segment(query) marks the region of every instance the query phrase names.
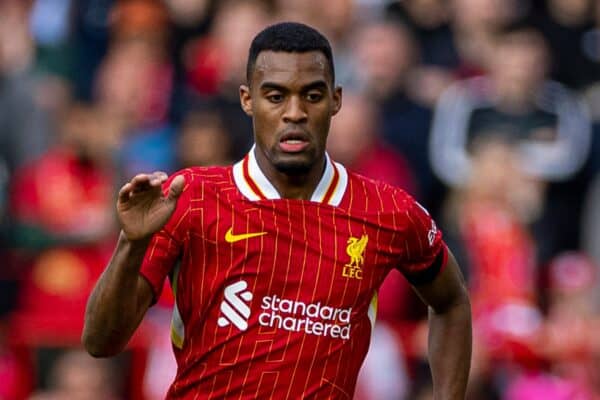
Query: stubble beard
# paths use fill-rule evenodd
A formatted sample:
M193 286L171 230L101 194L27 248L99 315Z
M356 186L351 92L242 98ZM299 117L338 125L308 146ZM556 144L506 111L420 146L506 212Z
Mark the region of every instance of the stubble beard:
M290 176L299 177L303 176L309 173L314 166L316 159L313 153L313 149L308 150L308 153L304 153L303 155L298 154L298 158L285 153L280 153L276 148L272 148L268 157L272 166L274 167L277 172Z
M309 173L313 165L311 163L298 161L299 162L289 161L290 162L283 161L273 162L273 165L277 171L283 174L294 176L298 176L305 175Z

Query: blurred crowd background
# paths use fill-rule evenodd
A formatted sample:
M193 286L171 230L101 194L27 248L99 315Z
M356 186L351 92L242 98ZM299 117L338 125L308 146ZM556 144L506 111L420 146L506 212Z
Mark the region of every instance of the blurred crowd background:
M328 150L333 157L354 171L404 187L432 212L464 270L472 298L474 318L474 354L468 400L600 400L600 173L600 0L245 0L0 0L0 400L162 399L175 369L169 342L170 304L169 291L151 311L125 353L113 360L96 360L81 352L79 341L86 298L110 256L117 233L114 207L116 190L135 173L162 170L171 173L186 166L228 164L244 156L252 142L251 120L239 108L238 87L244 80L248 46L253 35L270 23L286 20L305 22L320 29L332 42L338 83L344 87L344 106L333 123ZM381 289L379 313L371 349L359 380L356 399L431 399L431 383L426 362L426 310L400 275L392 272Z

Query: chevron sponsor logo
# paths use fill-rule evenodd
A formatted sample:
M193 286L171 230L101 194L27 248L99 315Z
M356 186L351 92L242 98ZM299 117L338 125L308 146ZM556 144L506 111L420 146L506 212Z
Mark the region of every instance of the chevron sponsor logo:
M244 281L240 281L226 287L224 293L224 299L220 306L221 315L217 322L220 327L224 327L232 324L242 331L245 331L248 327L248 320L250 316L250 308L247 304L252 300L253 296L252 294L247 288L247 283Z
M258 317L258 322L261 326L319 336L326 336L346 340L350 338L351 324L350 324L352 308L338 308L325 305L320 302L310 303L282 298L275 296L263 296ZM225 327L232 324L240 330L245 331L248 327L248 321L251 315L250 302L253 297L245 281L240 281L226 287L223 300L220 307L221 315L218 320L218 326Z

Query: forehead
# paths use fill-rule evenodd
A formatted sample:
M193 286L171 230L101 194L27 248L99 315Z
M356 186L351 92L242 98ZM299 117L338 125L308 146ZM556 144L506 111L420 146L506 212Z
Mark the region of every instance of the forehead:
M284 85L303 84L321 80L329 83L332 78L330 73L328 60L322 52L318 51L312 51L299 53L267 51L262 51L257 57L252 75L252 85L260 86L264 82L269 82Z

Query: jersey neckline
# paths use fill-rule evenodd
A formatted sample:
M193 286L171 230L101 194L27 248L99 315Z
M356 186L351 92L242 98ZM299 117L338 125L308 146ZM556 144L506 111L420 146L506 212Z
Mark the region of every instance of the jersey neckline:
M244 197L252 201L281 199L280 195L272 184L265 175L258 164L255 154L255 144L242 160L233 165L233 176L235 184ZM348 173L343 165L332 160L326 152L326 163L324 172L310 199L313 202L328 204L332 206L338 206L341 202L347 188L348 182Z

